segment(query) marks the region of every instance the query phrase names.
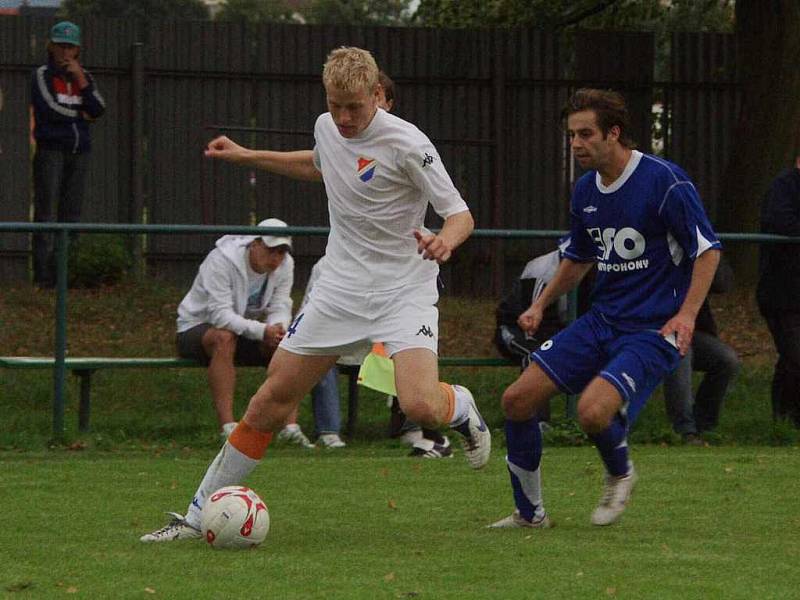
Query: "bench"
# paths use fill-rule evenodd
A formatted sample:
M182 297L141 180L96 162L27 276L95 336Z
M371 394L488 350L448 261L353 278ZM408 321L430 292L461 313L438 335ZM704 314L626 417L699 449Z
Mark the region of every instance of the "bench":
M127 368L206 368L203 364L192 359L176 358L143 358L67 357L65 361L65 368L80 379L80 387L78 421L78 429L82 432L89 431L91 403L91 377L97 370ZM348 377L348 409L346 433L352 436L358 416L358 386L357 382L359 366L351 365L338 365L339 371ZM0 356L0 368L19 369L53 369L56 360L51 357ZM504 366L508 367L519 366L513 361L502 358L439 357L439 366Z

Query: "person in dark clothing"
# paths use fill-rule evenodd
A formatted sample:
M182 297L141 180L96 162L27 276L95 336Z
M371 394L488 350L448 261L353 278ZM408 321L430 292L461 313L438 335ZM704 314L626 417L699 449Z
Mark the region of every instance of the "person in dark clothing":
M535 258L527 263L520 277L514 280L510 292L502 298L495 312L496 326L493 342L499 353L506 358L517 361L523 371L530 364L531 354L543 342L568 325L567 297L563 296L545 310L542 324L534 336L522 330L517 322L519 317L541 293L545 286L552 278L557 270L560 259L560 248L551 252ZM539 421L550 421L549 404L539 412Z
M664 378L663 386L666 412L676 433L680 434L685 442L692 445L703 445L702 433L713 430L717 426L723 400L729 386L739 369L740 361L734 349L719 339L717 326L707 298L702 305L695 322L695 333L690 348L675 370ZM726 293L733 287L733 273L729 263L722 259L711 284L710 293ZM703 372L704 376L693 399L692 388L692 370Z
M33 135L36 146L33 162L34 186L34 222L80 222L86 172L91 145L89 124L105 112L105 102L97 88L91 75L80 65L81 35L79 26L63 20L52 27L48 47L48 62L35 70L32 75L32 96ZM42 287L52 287L55 282L55 272L52 233L36 233L33 237L34 283Z
M759 309L766 321L774 341L778 356L772 383L771 398L774 419L788 419L800 429L800 301L800 258L795 247L782 244L762 244L760 249L759 278L756 295ZM761 220L761 233L800 236L800 155L797 155L793 166L780 173L774 180L762 203Z

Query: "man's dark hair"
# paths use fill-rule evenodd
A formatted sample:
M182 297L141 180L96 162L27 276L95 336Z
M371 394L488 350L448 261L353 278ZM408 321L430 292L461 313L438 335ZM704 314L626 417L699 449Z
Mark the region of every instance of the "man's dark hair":
M561 112L561 119L564 124L568 117L575 113L583 111L593 111L596 116L598 126L605 137L613 126L618 126L620 131L619 140L620 144L629 149L636 149L636 142L630 137L631 121L624 97L616 91L587 88L582 88L575 91Z
M378 81L382 88L383 88L385 97L387 102L393 102L395 97L394 83L392 79L382 71L379 71Z

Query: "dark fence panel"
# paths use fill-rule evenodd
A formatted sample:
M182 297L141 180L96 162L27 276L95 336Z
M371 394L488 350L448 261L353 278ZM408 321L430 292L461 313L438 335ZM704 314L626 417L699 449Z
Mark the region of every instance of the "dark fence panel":
M203 158L203 150L214 132L210 127L218 122L250 125L252 105L251 55L243 24L203 22L170 22L151 27L149 31L146 60L147 116L145 122L147 145L145 157L147 171L145 204L149 222L160 224L246 224L250 223L249 189L241 169ZM202 256L213 247L214 236L151 236L148 247L148 264L153 274L170 280L185 281L191 278Z
M672 35L671 84L665 95L665 112L670 124L665 151L666 156L684 167L696 183L712 220L716 217L720 191L726 165L733 147L733 135L740 106L740 99L735 62L735 44L732 36L720 34L693 34L681 33Z
M152 223L244 224L275 215L294 225L328 225L324 188L202 158L202 149L215 134L223 133L245 146L283 150L313 148L313 121L326 110L320 72L328 51L343 44L367 47L398 86L395 114L414 123L433 140L455 183L467 201L480 228L563 229L567 224L567 205L574 168L558 117L566 98L576 86L590 84L621 89L631 102L641 148L649 149L653 99L664 97L665 155L685 167L696 180L713 214L738 106L731 36L683 33L672 38L672 81L653 83L653 35L636 33L581 32L572 45L560 36L530 29L469 31L402 28L272 25L249 27L238 23L170 22L147 25L120 20L81 20L86 42L85 63L95 76L109 106L105 117L92 126L95 144L85 202L84 221L125 222L131 219L133 146L132 44L139 40L144 46L144 218ZM0 19L0 132L0 221L28 220L30 207L30 176L27 113L30 71L44 60L49 19L9 17ZM452 293L471 293L478 288L496 294L530 257L552 247L552 241L500 241L471 239L442 274ZM187 284L215 236L150 235L146 255L151 273ZM0 237L0 277L12 279L27 278L28 238L21 233ZM304 237L296 242L300 284L312 262L324 251L324 238ZM430 214L429 226L438 226L441 220Z

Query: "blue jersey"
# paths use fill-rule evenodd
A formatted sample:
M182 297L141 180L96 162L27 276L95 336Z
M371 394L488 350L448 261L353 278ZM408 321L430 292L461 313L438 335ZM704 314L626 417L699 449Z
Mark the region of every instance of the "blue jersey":
M660 158L634 151L622 175L608 187L603 185L597 172L592 170L577 181L571 201L571 242L564 252L566 257L579 262L597 261L597 275L592 297L592 309L600 312L607 322L618 327L632 330L643 329L658 329L677 313L685 298L690 283L694 259L707 249L721 247L704 211L696 190L686 173L676 165Z

